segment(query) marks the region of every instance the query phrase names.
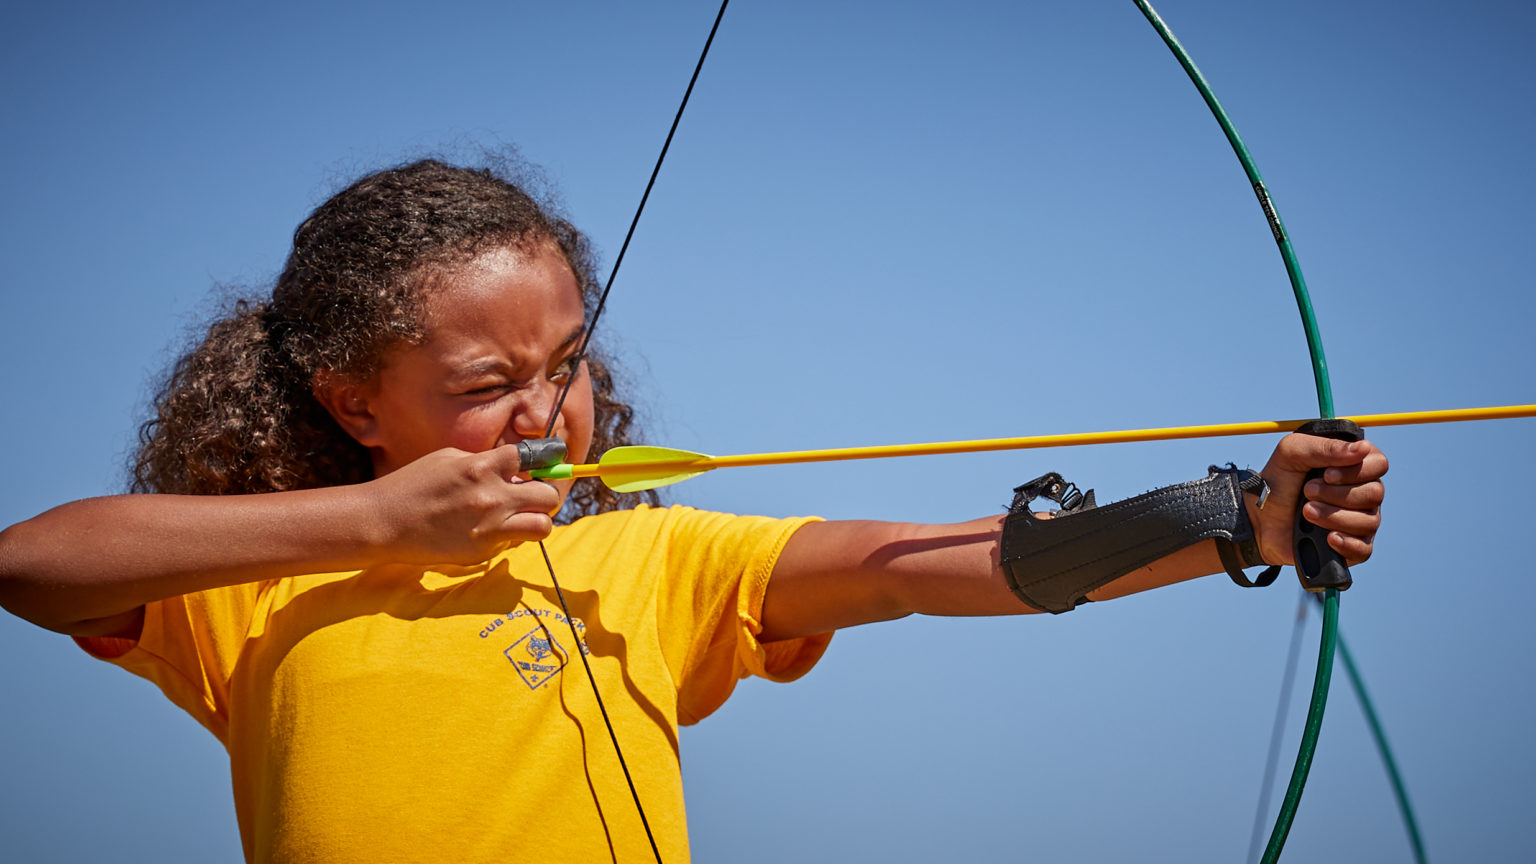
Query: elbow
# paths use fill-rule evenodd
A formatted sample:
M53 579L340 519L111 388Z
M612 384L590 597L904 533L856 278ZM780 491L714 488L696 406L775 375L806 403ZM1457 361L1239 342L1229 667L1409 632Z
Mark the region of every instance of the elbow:
M92 601L99 592L91 586L68 578L72 560L61 555L57 532L33 519L13 525L0 532L0 608L41 628L66 635L81 637L107 636L136 639L144 626L145 607L139 604L123 611L95 611Z
M26 606L25 599L28 593L27 567L24 562L26 523L19 523L0 531L0 607L20 617L32 620L23 610Z
M16 606L25 595L26 591L28 567L24 563L25 535L27 527L26 522L13 525L0 531L0 607L19 615Z
M0 530L0 607L14 615L41 627L58 632L68 632L72 622L56 614L51 606L61 598L60 584L48 577L44 554L40 551L46 540L39 528L30 520Z

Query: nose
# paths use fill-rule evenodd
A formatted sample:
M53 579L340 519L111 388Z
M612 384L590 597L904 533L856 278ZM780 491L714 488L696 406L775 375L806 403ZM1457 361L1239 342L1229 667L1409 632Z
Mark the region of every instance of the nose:
M558 434L558 422L555 429L550 430L551 421L561 394L561 389L555 382L544 380L531 385L519 392L520 400L511 418L511 428L520 437L526 439L544 437L548 434Z

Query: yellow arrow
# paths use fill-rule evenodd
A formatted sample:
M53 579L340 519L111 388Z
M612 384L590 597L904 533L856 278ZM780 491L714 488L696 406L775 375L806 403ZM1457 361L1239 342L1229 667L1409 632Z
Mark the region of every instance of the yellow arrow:
M657 446L627 446L609 449L596 464L562 464L529 472L537 479L558 479L600 477L608 487L620 492L634 492L673 484L718 468L739 467L1042 448L1083 445L1228 436L1294 431L1310 420L1300 419L1034 436L716 456ZM1536 404L1479 408L1346 416L1361 427L1374 427L1529 417L1536 416Z

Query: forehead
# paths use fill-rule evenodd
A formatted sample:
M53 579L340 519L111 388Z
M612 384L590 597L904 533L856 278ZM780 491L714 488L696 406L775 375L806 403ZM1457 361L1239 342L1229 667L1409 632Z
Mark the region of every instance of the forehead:
M428 343L450 335L500 331L505 334L520 331L528 338L537 339L543 330L555 330L562 339L572 327L580 328L585 312L579 284L561 252L552 244L541 244L533 250L495 249L433 276L424 300L424 324Z

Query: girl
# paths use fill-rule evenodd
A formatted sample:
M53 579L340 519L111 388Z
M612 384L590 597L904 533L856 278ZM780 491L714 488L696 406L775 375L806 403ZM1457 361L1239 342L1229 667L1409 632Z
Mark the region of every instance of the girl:
M175 367L144 430L133 473L138 494L69 503L0 533L0 603L38 625L74 636L85 650L151 680L228 748L247 861L458 860L651 860L687 860L676 729L710 714L747 674L788 681L812 667L836 629L913 614L986 615L1036 611L1011 590L999 559L1002 515L942 526L743 517L623 501L597 484L531 482L514 445L553 432L579 463L629 439L632 418L600 354L577 355L596 295L592 257L582 235L506 177L426 160L364 177L326 202L295 231L293 250L268 302L241 304ZM1309 468L1328 468L1324 480L1306 483L1307 512L1352 563L1370 556L1387 459L1372 445L1288 435L1264 468L1270 504L1242 507L1264 561L1288 562L1291 519ZM1095 601L1222 571L1213 540L1185 547L1090 592ZM619 765L581 666L589 664L628 766ZM631 773L648 827L625 790Z

